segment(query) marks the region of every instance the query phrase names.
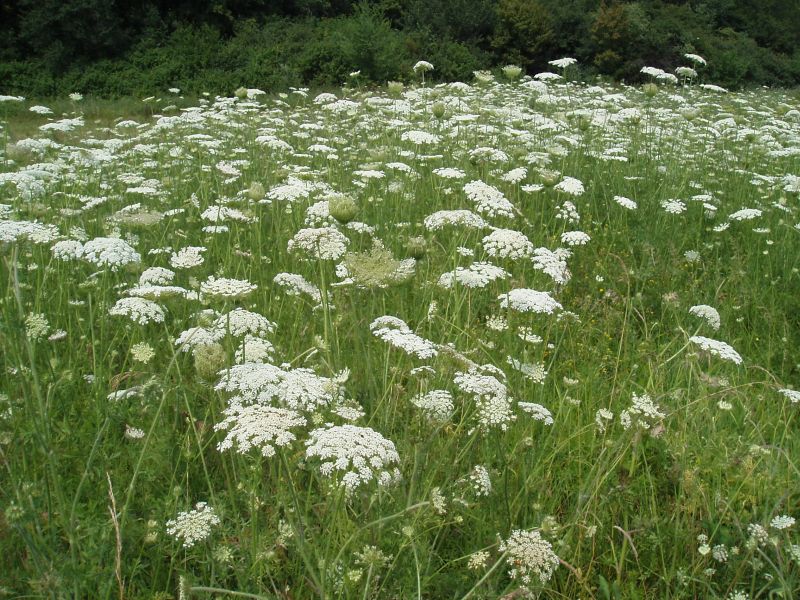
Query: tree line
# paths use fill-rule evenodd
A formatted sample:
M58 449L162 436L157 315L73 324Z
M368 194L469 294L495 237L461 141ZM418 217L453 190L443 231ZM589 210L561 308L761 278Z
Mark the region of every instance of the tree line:
M731 87L754 85L798 85L800 75L800 0L172 0L0 0L0 93L47 96L77 91L107 96L150 94L175 86L187 93L228 93L241 86L280 91L292 86L336 86L357 70L363 83L410 79L414 62L424 58L436 67L430 76L439 80L471 80L473 71L517 63L530 75L549 68L546 61L565 56L577 58L581 77L603 77L630 82L638 81L642 65L672 70L685 63L684 53L702 54L709 63L698 75L704 80Z

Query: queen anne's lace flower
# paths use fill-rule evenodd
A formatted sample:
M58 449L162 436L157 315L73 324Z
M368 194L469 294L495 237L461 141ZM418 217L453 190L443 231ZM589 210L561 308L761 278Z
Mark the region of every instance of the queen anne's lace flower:
M142 257L126 241L116 238L111 238L99 237L86 242L83 247L83 258L89 262L101 267L109 267L113 270L117 270L125 265L139 263Z
M644 429L649 429L659 421L665 418L665 414L660 411L658 407L647 394L638 395L634 393L631 406L620 413L620 421L625 429L635 426Z
M571 251L564 248L558 248L554 251L542 247L534 249L532 260L534 269L541 271L551 277L556 284L561 285L565 285L571 278L571 274L566 261L571 255Z
M519 402L518 407L524 412L531 416L535 420L543 422L546 425L553 425L554 420L550 411L542 405L535 403Z
M150 267L142 273L139 279L139 286L165 286L171 284L175 277L175 273L168 269L161 267Z
M204 502L200 502L195 505L194 510L180 513L177 518L166 522L166 530L168 534L173 536L177 540L183 540L183 547L188 548L193 546L199 541L206 539L211 533L212 527L216 526L220 524L220 520L213 508L209 506Z
M508 277L509 273L500 267L487 262L478 262L471 264L468 268L457 267L454 271L445 273L439 278L438 285L445 288L452 288L455 282L469 288L482 288L487 286L490 282Z
M513 217L515 211L513 206L498 189L479 180L465 184L464 190L469 200L475 203L477 212L493 217L501 216L506 217Z
M256 447L264 457L274 456L276 447L282 447L288 445L297 438L289 429L306 425L306 419L293 410L255 404L248 406L233 405L222 412L227 417L213 428L218 431L227 431L225 439L218 444L218 450L223 451L234 448L243 455Z
M703 350L724 360L732 362L738 365L743 362L742 357L728 344L724 342L701 336L692 336L688 340L697 345Z
M793 403L800 403L800 391L785 388L777 390L778 392L787 398Z
M306 450L307 458L319 458L322 462L319 469L323 476L339 478L348 493L353 492L357 487L375 480L383 487L401 479L400 471L394 466L401 460L393 443L371 428L365 428L352 425L343 425L316 429L311 431Z
M457 226L461 226L472 229L485 229L487 225L483 218L471 211L462 209L460 210L447 210L435 212L424 219L425 228L431 231L436 231L441 229L448 225Z
M212 328L217 334L220 339L229 334L234 337L241 337L247 334L258 337L263 337L275 331L276 325L265 317L257 313L240 308L236 309L220 316L213 322Z
M454 409L452 394L446 390L433 390L414 396L411 400L412 404L421 409L431 421L444 422L448 420Z
M152 322L159 323L163 322L165 318L165 314L163 308L154 302L140 297L120 298L113 307L109 310L109 314L113 316L126 316L135 322L141 325L145 325Z
M523 312L532 312L542 314L551 314L558 310L563 309L562 305L555 300L546 292L541 292L526 288L518 288L497 297L501 300L501 307Z
M333 227L324 227L320 228L307 228L299 230L288 244L288 251L301 250L312 257L324 260L337 260L343 256L346 251L349 240L339 231Z
M294 296L307 295L316 303L320 303L322 299L321 292L318 287L306 280L302 275L291 273L280 273L275 276L273 280L277 285L281 286L286 294Z
M578 179L571 177L566 177L554 187L555 190L574 196L579 196L583 194L585 190L583 183Z
M246 280L242 280L227 278L217 278L210 276L207 280L200 285L200 291L209 296L216 296L226 298L237 298L245 296L256 290L258 286Z
M397 317L389 316L385 316L375 319L370 325L370 329L374 335L393 346L402 350L409 354L422 359L430 358L437 355L438 351L433 343L415 334L406 323Z
M716 331L720 328L721 322L720 315L716 309L708 305L696 305L689 308L689 313L700 318L704 319L709 326Z
M534 577L543 584L549 581L559 564L559 559L553 550L550 542L542 538L538 531L526 531L517 529L513 531L509 538L500 543L499 550L505 554L509 568L509 574L512 579L520 579L524 585L529 585Z
M52 250L53 256L57 259L63 261L68 261L80 259L83 255L83 245L80 241L74 240L62 240L53 245Z
M513 260L523 258L529 256L533 250L533 245L524 234L516 230L502 229L497 229L483 238L482 243L487 254L494 257L505 258Z

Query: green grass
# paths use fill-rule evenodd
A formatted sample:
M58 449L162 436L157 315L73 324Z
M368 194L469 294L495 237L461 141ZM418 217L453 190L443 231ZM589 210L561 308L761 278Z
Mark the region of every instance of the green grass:
M531 580L528 593L539 598L794 598L800 590L798 525L780 531L769 524L778 515L800 516L798 406L777 390L800 388L800 215L789 175L800 176L800 119L778 90L724 95L695 88L661 89L652 100L638 89L551 84L548 96L519 85L497 84L460 91L444 87L409 90L403 99L350 90L351 107L336 113L296 94L204 106L200 119L160 120L153 114L177 115L194 100L182 100L174 113L137 100L3 104L8 128L3 173L29 173L0 185L5 220L52 224L58 231L43 241L0 222L0 227L0 477L0 591L10 597L173 598L518 598L524 586L499 548L514 530L538 531L562 561L549 581ZM305 450L310 431L347 422L330 407L296 411L308 421L273 456L217 449L226 432L215 430L234 394L214 389L230 375L241 340L227 328L212 349L184 352L174 340L238 306L261 314L276 324L271 365L310 369L320 381L330 402L338 385L345 403L364 412L353 424L374 430L396 446L402 480L389 486L367 481L348 494ZM515 207L514 217L482 217L493 226L523 232L535 248L562 248L561 233L581 230L592 238L566 258L571 278L562 286L525 258L489 257L481 241L490 231L451 226L432 232L422 221L437 210L474 209L462 186L478 178L499 190ZM288 242L305 226L306 209L328 193L318 185L294 201L261 202L292 176L351 196L360 207L355 220L375 228L372 235L326 219L347 237L351 264L370 271L369 285L345 284L335 262L287 250ZM245 298L157 297L166 319L143 325L108 312L153 265L172 269L175 284L195 293L210 276L247 280L259 287ZM479 427L482 403L453 380L476 364L502 369L514 420L501 427ZM81 260L59 261L50 250L56 240L102 237L123 237L142 258L116 271ZM428 361L409 355L372 335L369 324L385 314L398 317L438 352ZM206 501L220 520L189 549L167 531L167 522ZM517 287L548 291L564 308L551 316L501 309L499 296ZM440 287L439 276L475 261L490 261L509 273L482 288ZM411 399L436 388L451 391L455 410L446 422L430 421ZM83 114L85 125L70 132L41 133L46 118L26 111L33 104L48 104L57 116ZM280 273L298 273L318 287L321 299L290 295L273 280ZM620 418L635 396L648 395L661 413L626 428ZM743 357L741 366L698 350L694 334L727 342ZM389 252L396 259L417 258L414 274L376 286ZM207 233L203 210L220 204L241 212L224 220L229 232ZM172 268L171 251L202 245L202 265ZM688 309L704 303L718 309L722 326L717 332ZM517 401L544 405L555 421L549 426L517 408ZM440 142L417 147L400 136L411 129L440 135ZM506 152L506 163L473 159L469 152L486 145ZM581 180L586 192L571 197L552 186L567 176ZM482 496L471 477L478 464L488 470L492 490ZM541 383L512 367L508 357L547 371ZM717 227L742 208L760 209L760 217ZM44 314L50 329L38 339L31 330L30 315ZM449 181L431 172L440 166L463 169L466 178ZM528 173L519 184L502 180L502 174L525 165ZM570 223L559 216L566 200L574 204L580 221ZM685 212L670 215L661 205L672 198L684 201ZM142 363L134 345L150 345L155 357ZM431 116L436 100L449 105L443 121ZM768 539L755 543L750 524L766 527ZM364 180L353 171L382 170L385 178ZM20 140L49 137L59 144L48 148ZM123 117L145 125L139 129L114 128ZM273 136L292 146L284 151L257 136ZM636 200L636 210L620 207L614 196ZM538 343L521 339L521 327L542 338ZM219 162L240 160L235 174ZM614 414L599 427L601 409ZM375 237L387 251L372 251Z

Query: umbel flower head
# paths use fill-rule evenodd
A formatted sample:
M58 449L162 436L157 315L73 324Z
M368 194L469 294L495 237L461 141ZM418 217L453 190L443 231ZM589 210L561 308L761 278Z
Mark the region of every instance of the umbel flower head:
M507 562L509 566L509 576L513 579L520 579L524 585L529 585L534 578L543 584L549 581L559 564L559 559L553 550L550 542L542 538L539 531L526 531L517 529L513 531L509 537L500 543L499 550L505 553Z
M184 547L189 548L195 545L197 542L207 538L211 534L212 527L220 524L220 520L213 508L209 506L204 502L198 502L193 510L181 513L173 520L166 521L166 530L168 534L173 536L177 540L181 540Z
M497 297L501 300L501 307L523 312L531 312L543 314L551 314L557 310L563 309L562 305L555 300L546 292L541 292L526 288L518 288Z
M322 460L320 471L323 476L340 476L340 483L349 494L361 485L375 480L383 487L400 479L401 475L395 464L399 463L399 456L393 443L371 428L365 428L352 425L344 425L312 430L307 445L306 458L318 458Z
M728 344L724 342L701 336L691 336L689 341L699 346L702 350L707 352L724 360L732 362L738 365L743 362L742 357Z
M320 228L306 228L298 231L288 244L288 251L301 251L314 258L325 260L337 260L343 256L346 251L349 240L339 231L332 227L324 227Z
M306 425L306 419L293 410L255 404L247 407L235 405L231 406L224 411L225 419L213 428L218 431L223 430L228 431L225 439L218 444L218 449L222 451L234 448L243 455L256 447L264 457L275 456L275 446L280 447L288 445L296 439L295 435L290 431L291 428Z

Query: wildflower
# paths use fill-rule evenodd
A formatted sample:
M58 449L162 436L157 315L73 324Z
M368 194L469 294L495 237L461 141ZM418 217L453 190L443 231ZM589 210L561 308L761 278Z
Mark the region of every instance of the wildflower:
M154 302L140 297L120 298L113 307L109 310L109 314L113 316L126 316L136 323L143 325L151 323L163 323L165 318L165 313L163 308Z
M483 238L482 243L487 254L494 257L505 258L513 260L529 256L533 250L533 245L524 234L516 230L502 229L497 229Z
M425 393L416 395L411 399L411 403L422 410L429 419L436 422L444 422L448 420L454 409L452 394L446 390L432 390Z
M583 194L585 190L583 183L578 179L570 177L565 177L561 182L555 185L554 189L572 196L579 196Z
M294 237L289 241L288 248L289 251L301 250L313 257L323 260L337 260L343 256L346 251L347 245L349 241L343 234L333 227L324 227L320 228L310 228L302 229L296 233Z
M82 258L95 265L103 267L107 266L113 271L129 264L139 263L142 257L126 242L120 239L99 237L88 241L84 244Z
M321 458L320 473L325 476L341 475L340 483L349 493L361 485L376 480L382 487L401 479L400 471L392 465L399 463L399 456L393 443L372 429L359 427L352 425L343 425L312 430L306 444L306 458Z
M526 531L517 529L513 531L508 539L501 541L498 549L506 555L506 560L509 565L509 576L513 579L519 579L526 585L530 584L534 577L543 584L548 582L559 564L559 559L553 550L551 543L542 538L538 530Z
M428 61L420 60L413 66L413 70L415 73L426 72L434 70L434 66Z
M466 184L463 189L469 200L475 203L477 212L486 214L490 217L502 216L505 217L513 217L515 208L498 189L479 180L476 180Z
M384 316L376 319L370 324L370 329L375 336L395 347L403 350L408 354L424 359L434 357L439 353L433 343L415 334L404 321L396 317L390 316Z
M220 520L213 508L209 506L204 502L198 502L193 510L179 513L176 519L167 521L166 524L166 530L168 534L173 536L177 540L183 540L182 543L185 548L190 548L198 542L207 538L211 533L211 528L220 524Z
M602 433L606 431L607 425L613 420L614 416L613 412L609 410L605 409L599 409L595 416L595 423L598 431Z
M553 424L554 420L550 411L540 404L524 402L519 402L519 408L530 415L534 420L539 421L548 426Z
M634 201L622 196L614 196L614 201L619 205L629 210L633 210L637 209L637 203Z
M470 555L467 566L471 570L480 570L485 569L489 560L490 556L488 552L484 551L479 551Z
M708 305L696 305L689 308L689 313L700 318L704 319L709 326L716 331L720 328L721 322L720 315L716 309Z
M490 496L492 489L492 484L488 470L483 465L476 465L469 474L469 480L475 495L479 497L484 496Z
M703 350L724 360L732 362L738 365L743 362L742 358L731 346L724 342L701 336L692 336L688 340L697 345Z
M793 527L795 523L795 519L792 517L787 515L775 516L770 523L770 526L775 529L782 530L787 529Z
M561 238L562 243L568 246L578 246L587 244L591 239L589 235L581 231L570 231L562 233Z
M26 336L32 341L36 341L46 337L50 330L50 326L46 317L44 314L30 314L26 316L25 323Z
M131 357L136 361L145 364L149 363L155 355L155 352L151 346L145 342L141 342L134 345L131 349Z
M181 249L177 252L172 253L169 263L173 268L184 269L189 269L203 264L204 260L202 252L206 251L206 247L198 247L190 246Z
M258 286L246 280L242 280L225 278L217 278L210 276L207 280L200 285L200 290L203 294L224 298L239 298L247 295L256 290Z
M518 79L522 73L522 68L516 65L507 65L503 67L502 66L501 71L505 77L511 81Z
M233 405L223 411L225 419L213 427L217 431L227 431L225 439L218 444L218 450L224 451L235 447L238 453L245 454L254 448L259 450L263 456L270 457L275 455L275 447L284 447L292 442L297 438L289 429L305 425L306 419L293 410L272 407L259 404L255 404L247 407Z
M786 388L776 390L784 396L790 400L793 404L800 403L800 391L798 391Z
M556 301L546 292L541 292L526 288L518 288L506 293L502 294L497 297L501 300L501 307L523 312L532 312L542 314L550 314L563 308L561 304Z
M468 268L457 267L454 271L445 273L439 278L438 285L445 288L452 288L455 282L469 288L482 288L487 286L490 282L500 279L508 277L509 273L500 267L486 262L477 262L472 264Z
M548 61L548 65L549 64L558 68L564 69L572 65L577 63L576 59L569 57L565 57L559 59Z

